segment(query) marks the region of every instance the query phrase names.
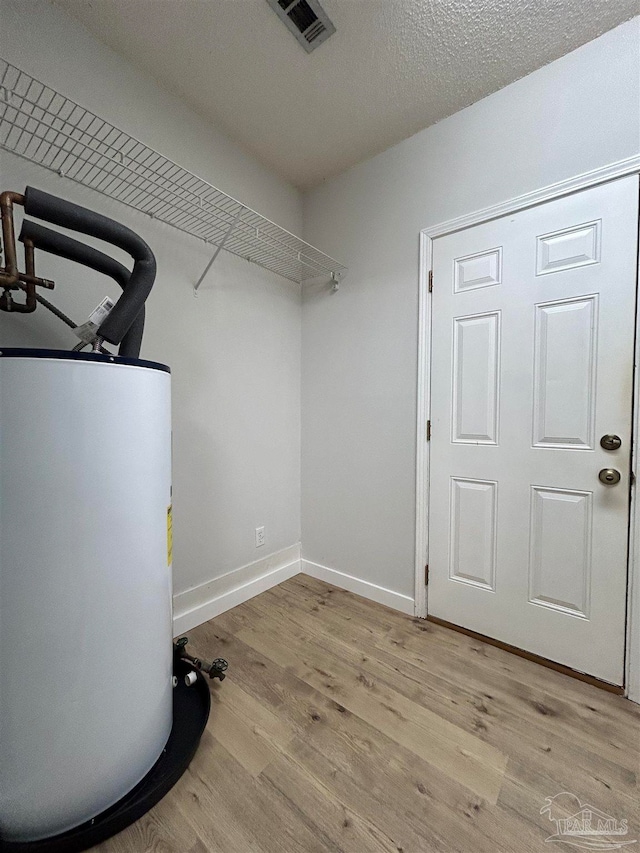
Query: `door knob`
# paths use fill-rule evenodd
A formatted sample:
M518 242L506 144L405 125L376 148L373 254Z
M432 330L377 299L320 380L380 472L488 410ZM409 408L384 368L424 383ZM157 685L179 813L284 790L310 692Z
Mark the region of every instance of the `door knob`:
M607 485L615 485L620 481L621 477L620 473L618 470L610 468L601 469L598 475L600 481Z
M613 434L606 434L601 437L600 442L601 447L606 450L611 451L619 449L621 446L622 442L621 438L617 435Z

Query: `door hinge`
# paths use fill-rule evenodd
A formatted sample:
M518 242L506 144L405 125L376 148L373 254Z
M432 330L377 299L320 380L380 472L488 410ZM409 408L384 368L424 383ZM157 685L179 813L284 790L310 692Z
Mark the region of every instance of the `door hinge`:
M432 293L433 289L433 270L429 270L428 277L428 292Z
M426 440L427 442L431 440L431 419L427 420L426 431Z
M636 481L636 477L634 472L631 472L630 477L630 485L631 487L635 486Z
M425 566L425 585L428 585L429 583L429 566L427 563Z

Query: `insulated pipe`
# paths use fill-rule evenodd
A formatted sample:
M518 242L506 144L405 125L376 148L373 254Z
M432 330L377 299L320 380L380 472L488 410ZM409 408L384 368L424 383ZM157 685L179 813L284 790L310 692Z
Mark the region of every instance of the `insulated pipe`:
M126 267L107 255L81 242L24 218L19 240L25 242L31 242L35 248L78 263L111 277L126 291L129 284L131 274ZM120 344L119 353L122 357L139 358L144 328L145 312L144 304Z
M19 237L19 241L31 240L36 248L87 266L114 279L122 289L126 288L131 273L124 265L105 254L79 241L30 220L24 219Z
M26 187L24 207L27 214L60 226L101 239L118 247L129 253L134 260L134 266L125 290L113 309L98 330L99 336L113 344L120 344L139 314L154 283L156 268L155 258L149 246L130 229L105 216L32 187Z

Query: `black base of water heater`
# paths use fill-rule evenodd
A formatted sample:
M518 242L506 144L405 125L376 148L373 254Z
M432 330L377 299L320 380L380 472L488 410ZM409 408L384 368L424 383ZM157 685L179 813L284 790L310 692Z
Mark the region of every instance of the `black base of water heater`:
M11 842L0 840L0 853L80 853L106 840L131 825L157 804L182 776L196 752L210 712L210 686L200 672L196 683L188 688L184 681L184 675L192 670L180 661L174 668L178 683L173 692L173 725L169 739L158 761L138 785L118 802L96 817L65 833L32 842Z

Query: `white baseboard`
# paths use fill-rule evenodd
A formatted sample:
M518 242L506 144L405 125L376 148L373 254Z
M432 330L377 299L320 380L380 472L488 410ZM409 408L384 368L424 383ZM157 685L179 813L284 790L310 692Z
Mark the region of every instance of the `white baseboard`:
M414 599L364 580L328 567L301 559L299 543L174 596L174 608L173 627L174 636L178 636L296 575L301 572L407 614L414 615Z
M301 564L301 572L384 605L410 615L414 615L414 601L412 597L401 594L353 576L325 566L302 559Z
M174 596L174 609L173 626L174 636L181 634L269 589L287 579L300 573L300 544L298 543L276 553Z

